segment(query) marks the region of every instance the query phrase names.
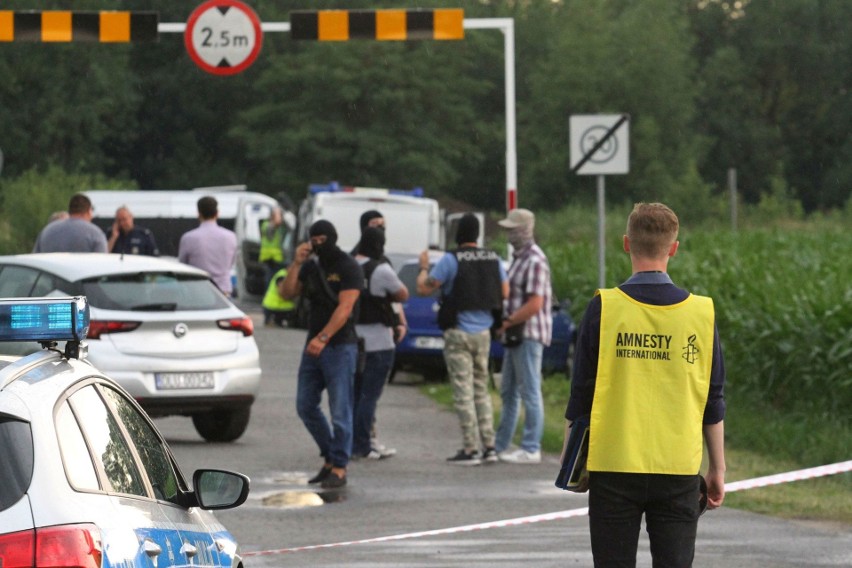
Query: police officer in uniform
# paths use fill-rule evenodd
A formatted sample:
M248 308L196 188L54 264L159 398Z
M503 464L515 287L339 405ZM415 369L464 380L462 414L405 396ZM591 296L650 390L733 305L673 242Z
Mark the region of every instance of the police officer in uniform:
M446 461L454 465L479 465L482 461L497 462L492 408L488 386L488 364L494 315L501 312L503 299L508 296L509 288L506 272L497 253L477 246L480 228L477 216L467 213L459 221L456 237L458 248L445 254L429 272L429 251L423 251L420 256L420 271L417 278L417 293L426 296L441 287L442 299L438 320L445 340L444 355L453 392L454 405L461 424L463 447Z
M278 270L283 268L284 259L283 248L283 243L285 235L285 227L283 221L283 213L280 208L276 207L271 210L269 219L263 221L260 226L261 240L258 260L263 265L266 278L266 283L269 284Z
M159 256L159 251L153 234L149 229L135 226L133 215L126 206L122 206L117 209L114 222L111 228L108 240L108 250L113 253L146 255L151 256Z
M668 261L677 252L679 221L672 210L661 203L638 203L631 212L622 245L631 258L633 275L617 288L599 290L589 304L580 327L570 399L566 410L566 445L573 420L590 415L588 471L590 533L595 566L635 566L640 525L644 514L654 566L692 567L701 497L702 434L708 450L709 466L705 476L708 508L720 507L724 498L725 459L724 455L725 371L712 300L676 287L666 272Z

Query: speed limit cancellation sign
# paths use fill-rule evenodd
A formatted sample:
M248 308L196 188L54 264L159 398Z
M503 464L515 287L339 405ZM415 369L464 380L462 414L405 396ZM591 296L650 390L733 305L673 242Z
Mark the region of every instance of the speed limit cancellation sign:
M189 17L184 34L184 42L193 61L203 70L216 75L232 75L243 71L253 63L260 52L262 41L261 22L254 10L239 0L208 0L196 8Z

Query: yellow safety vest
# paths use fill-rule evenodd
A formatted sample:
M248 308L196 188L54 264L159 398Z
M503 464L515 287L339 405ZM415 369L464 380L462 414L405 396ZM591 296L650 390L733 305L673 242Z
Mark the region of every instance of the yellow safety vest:
M268 310L279 311L288 311L294 309L294 302L285 299L280 296L278 292L276 282L279 278L286 277L287 273L287 269L281 269L273 276L269 284L266 292L262 301L262 306Z
M279 225L273 233L271 238L268 237L268 231L269 221L263 221L261 224L261 242L259 254L259 261L264 262L269 260L280 263L283 262L283 258L282 244L284 233L283 225Z
M714 335L714 310L711 298L692 295L678 304L662 306L642 304L616 288L599 291L602 302L598 369L591 416L588 467L590 471L689 475L699 472L702 456L702 422L709 391Z

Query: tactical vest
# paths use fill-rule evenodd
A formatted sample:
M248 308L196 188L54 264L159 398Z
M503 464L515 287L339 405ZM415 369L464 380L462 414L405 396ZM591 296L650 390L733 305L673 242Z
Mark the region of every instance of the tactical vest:
M703 416L709 391L714 335L714 310L711 298L693 295L678 304L662 306L643 304L618 289L599 290L602 302L598 367L591 417L588 469L592 471L688 475L697 474L702 458L702 436Z
M394 315L390 300L385 296L375 296L370 291L371 277L376 268L385 261L372 259L362 265L365 278L365 284L360 297L360 310L358 324L369 324L380 323L391 328L394 324Z
M474 247L463 247L452 251L458 263L458 270L452 286L450 297L455 307L459 311L479 310L488 311L502 308L502 285L500 275L500 258L495 251Z

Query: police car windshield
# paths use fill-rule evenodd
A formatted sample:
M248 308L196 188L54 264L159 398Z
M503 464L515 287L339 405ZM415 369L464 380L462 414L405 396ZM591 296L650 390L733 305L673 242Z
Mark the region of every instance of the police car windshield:
M146 272L142 273L104 276L82 281L83 293L88 299L91 306L102 309L140 311L170 311L222 309L231 306L211 281L203 277L183 274Z

